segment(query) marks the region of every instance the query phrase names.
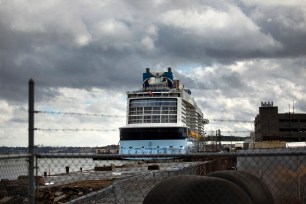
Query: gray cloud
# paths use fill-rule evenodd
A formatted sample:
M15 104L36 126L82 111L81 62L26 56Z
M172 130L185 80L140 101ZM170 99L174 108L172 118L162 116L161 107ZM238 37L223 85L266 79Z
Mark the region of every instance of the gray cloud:
M141 87L142 74L147 66L155 70L164 70L169 66L173 67L176 77L189 88L207 114L211 117L221 117L220 110L227 113L226 117L241 118L255 115L260 101L265 100L275 100L283 111L293 99L297 101L297 110L305 111L303 95L305 91L306 63L305 57L306 19L305 14L306 5L293 2L257 1L196 1L97 1L91 2L79 0L80 1L26 1L17 3L10 1L0 1L0 103L0 109L7 115L11 115L6 109L26 106L28 89L27 84L32 77L36 83L36 98L40 103L54 99L63 100L62 92L64 87L91 92L96 89L121 93ZM11 118L11 121L23 121L23 118Z
M136 79L135 75L129 73L132 68L136 73L144 68L148 64L176 64L192 62L211 64L215 62L232 63L236 60L274 56L286 53L292 55L303 52L305 47L298 42L304 42L303 24L304 20L299 12L290 12L290 16L285 16L288 22L286 27L279 15L294 10L289 8L278 10L271 8L263 8L259 11L251 10L248 17L236 4L207 2L202 3L195 1L187 6L183 1L172 4L163 3L157 4L147 2L135 3L115 2L116 8L113 4L102 3L98 6L80 1L78 4L67 3L49 4L50 8L39 3L20 4L8 3L2 8L1 23L1 74L3 86L13 83L17 83L17 87L24 85L29 78L34 78L40 81L42 86L103 87L120 87L123 77L126 84L131 86ZM300 29L295 31L291 21L298 21ZM290 51L281 49L283 44L287 48L295 48ZM273 21L263 21L265 15ZM12 89L16 94L17 88L12 85ZM290 33L291 40L286 37L286 33ZM255 12L262 14L256 19ZM150 10L151 6L156 7L156 11ZM66 12L66 7L70 7L70 12ZM281 33L277 28L287 31ZM18 13L10 12L9 10L18 11ZM295 11L301 11L298 7ZM9 94L4 92L2 96Z
M285 47L278 53L280 57L281 56L298 56L305 55L306 51L306 43L302 39L306 37L306 26L305 7L301 6L292 6L288 7L282 6L276 6L274 7L261 7L251 12L251 16L254 20L260 27L263 33L269 34L276 40L283 43L281 44Z

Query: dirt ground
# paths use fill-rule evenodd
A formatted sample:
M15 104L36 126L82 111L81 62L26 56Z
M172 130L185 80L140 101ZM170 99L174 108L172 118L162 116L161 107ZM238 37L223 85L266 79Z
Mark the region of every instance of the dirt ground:
M63 187L72 187L76 188L78 187L87 188L92 188L96 190L110 186L113 182L112 180L87 180L83 181L80 181L73 183L63 185Z
M39 189L39 190L37 194L38 203L53 203L66 202L72 200L90 193L107 187L113 184L113 180L85 180L63 185L50 187Z

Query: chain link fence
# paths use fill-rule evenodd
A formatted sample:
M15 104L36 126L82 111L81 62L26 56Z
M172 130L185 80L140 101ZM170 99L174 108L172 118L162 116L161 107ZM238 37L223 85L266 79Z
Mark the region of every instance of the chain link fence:
M164 203L172 203L169 195L176 195L182 189L177 198L190 191L185 197L189 199L189 203L196 203L196 199L205 199L198 195L205 195L206 203L214 203L207 198L214 199L215 194L217 199L222 199L223 203L236 203L235 198L223 197L227 195L235 196L235 193L228 193L229 190L234 189L232 180L230 185L223 182L230 179L213 173L225 170L229 172L245 172L256 177L266 187L273 198L273 203L306 203L306 149L288 149L276 150L250 150L233 153L207 153L183 155L151 155L147 155L137 159L130 155L121 155L115 154L111 155L71 154L36 154L34 160L35 166L34 170L35 180L35 203L143 203L148 195L152 196L160 184L162 191L155 198L161 198ZM28 160L28 155L0 156L1 169L0 196L0 203L29 203ZM249 178L243 177L245 186L238 188L244 192L248 190L258 192ZM209 177L220 177L213 183ZM172 184L174 191L168 192L165 189L171 189ZM222 177L222 185L217 184ZM169 196L162 195L167 192ZM237 188L232 192L238 192ZM177 181L170 179L180 179ZM154 203L163 203L159 201Z
M28 155L0 155L0 179L1 177L0 186L0 203L28 203L28 186L29 188L28 181Z

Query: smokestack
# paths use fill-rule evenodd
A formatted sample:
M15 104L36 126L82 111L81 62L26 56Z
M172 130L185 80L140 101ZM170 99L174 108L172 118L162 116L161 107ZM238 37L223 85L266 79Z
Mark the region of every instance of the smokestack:
M150 68L146 68L146 73L150 73Z
M171 72L171 67L168 67L168 72Z
M179 80L175 80L173 81L175 89L178 90L179 90Z

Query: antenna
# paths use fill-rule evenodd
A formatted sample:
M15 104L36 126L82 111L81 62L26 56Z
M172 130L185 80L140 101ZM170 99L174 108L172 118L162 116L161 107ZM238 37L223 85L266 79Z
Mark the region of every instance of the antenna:
M291 113L294 113L294 103L295 101L293 99L293 112Z

